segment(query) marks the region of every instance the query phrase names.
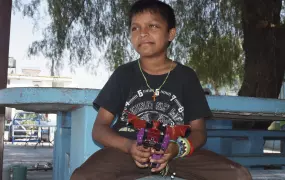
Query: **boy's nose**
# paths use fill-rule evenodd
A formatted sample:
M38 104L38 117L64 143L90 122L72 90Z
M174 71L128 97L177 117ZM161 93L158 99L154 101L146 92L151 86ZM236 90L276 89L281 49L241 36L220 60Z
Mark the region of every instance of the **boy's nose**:
M148 29L146 28L142 28L140 34L141 37L144 37L148 35Z
M141 33L140 35L141 37L145 37L149 34L143 33Z

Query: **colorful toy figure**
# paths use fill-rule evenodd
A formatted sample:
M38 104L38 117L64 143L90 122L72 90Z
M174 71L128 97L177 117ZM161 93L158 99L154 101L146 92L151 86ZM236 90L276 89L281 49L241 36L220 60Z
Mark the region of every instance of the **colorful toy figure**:
M142 120L138 117L126 111L128 115L128 126L132 126L133 128L138 130L137 137L137 143L138 145L142 145L145 147L151 147L155 149L157 151L163 150L164 151L166 150L170 141L175 141L180 137L188 137L190 134L190 125L168 125L156 120L151 120L153 121L149 122ZM159 159L163 156L160 154L153 154L152 157L154 159ZM154 164L154 163L149 167L159 167L159 164Z

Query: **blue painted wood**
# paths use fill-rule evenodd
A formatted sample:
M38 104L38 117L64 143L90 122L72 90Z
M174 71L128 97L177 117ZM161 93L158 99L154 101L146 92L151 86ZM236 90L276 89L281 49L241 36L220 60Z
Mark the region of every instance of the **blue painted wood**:
M264 144L264 140L285 140L285 131L272 131L250 130L246 131L240 130L232 130L220 129L218 130L208 129L207 133L208 137L207 144L203 147L205 148L224 155L229 155L238 153L255 154L263 154ZM285 155L284 151L283 154ZM219 138L222 137L224 138Z
M70 170L69 167L69 161L70 151L70 147L71 139L70 141L71 134L71 130L68 128L62 128L61 135L62 148L62 152L60 156L60 168L56 170L59 171L60 171L61 177L60 179L66 180L69 179Z
M71 118L71 113L63 113L61 112L57 114L57 129L55 133L54 151L53 158L54 165L53 172L53 179L56 180L61 180L59 179L65 180L70 179L69 176L70 172L69 161L70 150L71 134L71 128L67 126L70 124Z
M285 100L275 99L261 98L233 96L207 96L207 99L211 110L216 111L237 112L247 112L258 113L263 112L261 113L284 114L285 112Z
M58 106L52 107L47 108L49 109L58 110L64 105L92 105L92 101L96 98L100 90L96 89L84 89L62 88L39 88L29 87L27 88L9 88L0 90L0 105L15 106L25 108L25 105L32 104L41 104L42 108L47 107L48 104L55 104ZM285 100L270 99L262 98L245 97L227 96L206 96L210 107L214 111L239 112L259 112L277 114L282 113L280 114L285 114Z
M283 156L278 155L274 156L256 156L250 155L244 156L246 155L242 155L238 156L232 156L234 157L228 156L228 158L243 165L247 167L253 166L270 165L285 165L285 157Z
M61 154L61 141L59 129L61 128L60 125L61 127L62 118L61 113L58 113L57 116L57 125L54 136L54 142L53 159L53 169L54 167L53 174L53 179L55 180L59 179L60 174L59 174L60 172L55 169L60 169L60 159L59 154Z
M209 129L232 129L232 121L218 120L209 120L207 121L206 122L206 128Z
M85 106L83 107L78 109L72 112L72 115L71 122L72 120L71 133L70 164L70 170L69 179L70 177L72 172L84 162L95 152L100 149L101 149L100 145L97 144L93 141L92 136L92 130L95 119L97 115L97 113L93 108L92 106Z
M231 155L233 150L232 149L232 141L234 141L230 138L213 137L209 138L207 138L207 142L206 143L203 147L204 148L210 150L219 154L227 155Z
M230 145L232 146L232 149L231 153L234 154L240 153L247 154L257 154L262 155L264 152L263 153L264 145L265 142L262 137L248 137L248 139L236 139L232 140Z
M70 129L71 127L72 120L72 116L71 112L59 112L58 115L59 113L62 118L61 119L60 128L66 128Z
M281 142L281 153L284 154L285 154L285 141Z
M264 146L265 141L264 140L262 136L260 137L255 136L253 137L249 137L249 141L246 143L250 145L249 150L250 153L255 154L263 154ZM241 151L241 149L244 149L243 146L239 146L239 151Z
M270 138L279 139L285 139L285 131L274 131L256 130L250 130L246 131L242 130L235 130L219 129L218 131L213 129L208 129L207 132L208 137L232 137L230 138L237 137L247 137L252 136L263 137L266 139L272 139Z
M27 111L37 112L52 113L71 111L75 109L84 105L92 105L93 100L95 99L99 92L99 90L95 89L84 89L62 88L36 88L30 87L32 88L9 88L0 90L0 106L10 107Z
M31 87L31 88L27 87L29 88L12 88L2 89L0 92L0 104L23 104L40 103L49 104L47 103L69 104L73 104L92 105L92 103L95 98L98 94L99 90L93 89L89 89L67 88L35 88Z

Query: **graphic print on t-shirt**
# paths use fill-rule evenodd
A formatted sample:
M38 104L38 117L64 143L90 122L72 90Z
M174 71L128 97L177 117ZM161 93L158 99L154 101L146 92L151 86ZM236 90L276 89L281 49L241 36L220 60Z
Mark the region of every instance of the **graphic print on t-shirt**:
M152 97L154 92L149 89L140 89L136 92L131 94L127 100L125 104L124 111L127 111L137 116L141 119L149 122L153 120L158 120L164 124L173 125L177 124L178 125L184 124L184 108L180 102L175 94L162 90L159 91L159 94L154 101ZM123 112L120 120L123 122L127 122L127 113ZM118 131L133 131L132 129L123 127Z

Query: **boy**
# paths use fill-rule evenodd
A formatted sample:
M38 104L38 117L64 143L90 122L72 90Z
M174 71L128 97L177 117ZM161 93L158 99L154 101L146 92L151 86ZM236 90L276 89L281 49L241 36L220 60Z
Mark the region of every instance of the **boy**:
M106 180L120 179L133 180L161 172L168 175L175 173L177 177L194 180L224 180L228 179L235 180L250 180L251 176L244 167L210 151L201 149L207 138L204 118L210 117L211 115L203 90L195 73L192 69L167 58L167 48L176 35L175 16L172 8L163 2L155 0L138 0L132 7L129 14L131 43L140 56L139 60L128 63L117 68L94 101L94 107L99 111L93 129L93 139L102 144L104 148L95 153L81 166L74 171L71 180L89 180L93 179ZM182 145L177 142L171 142L165 152L156 152L152 149L136 145L136 131L126 126L127 119L125 111L130 112L142 119L148 121L157 120L165 124L191 124L191 134L189 138L180 138L186 145ZM153 153L165 154L159 161L150 158ZM158 168L149 168L149 161L161 164ZM115 116L120 117L111 129L110 126Z

